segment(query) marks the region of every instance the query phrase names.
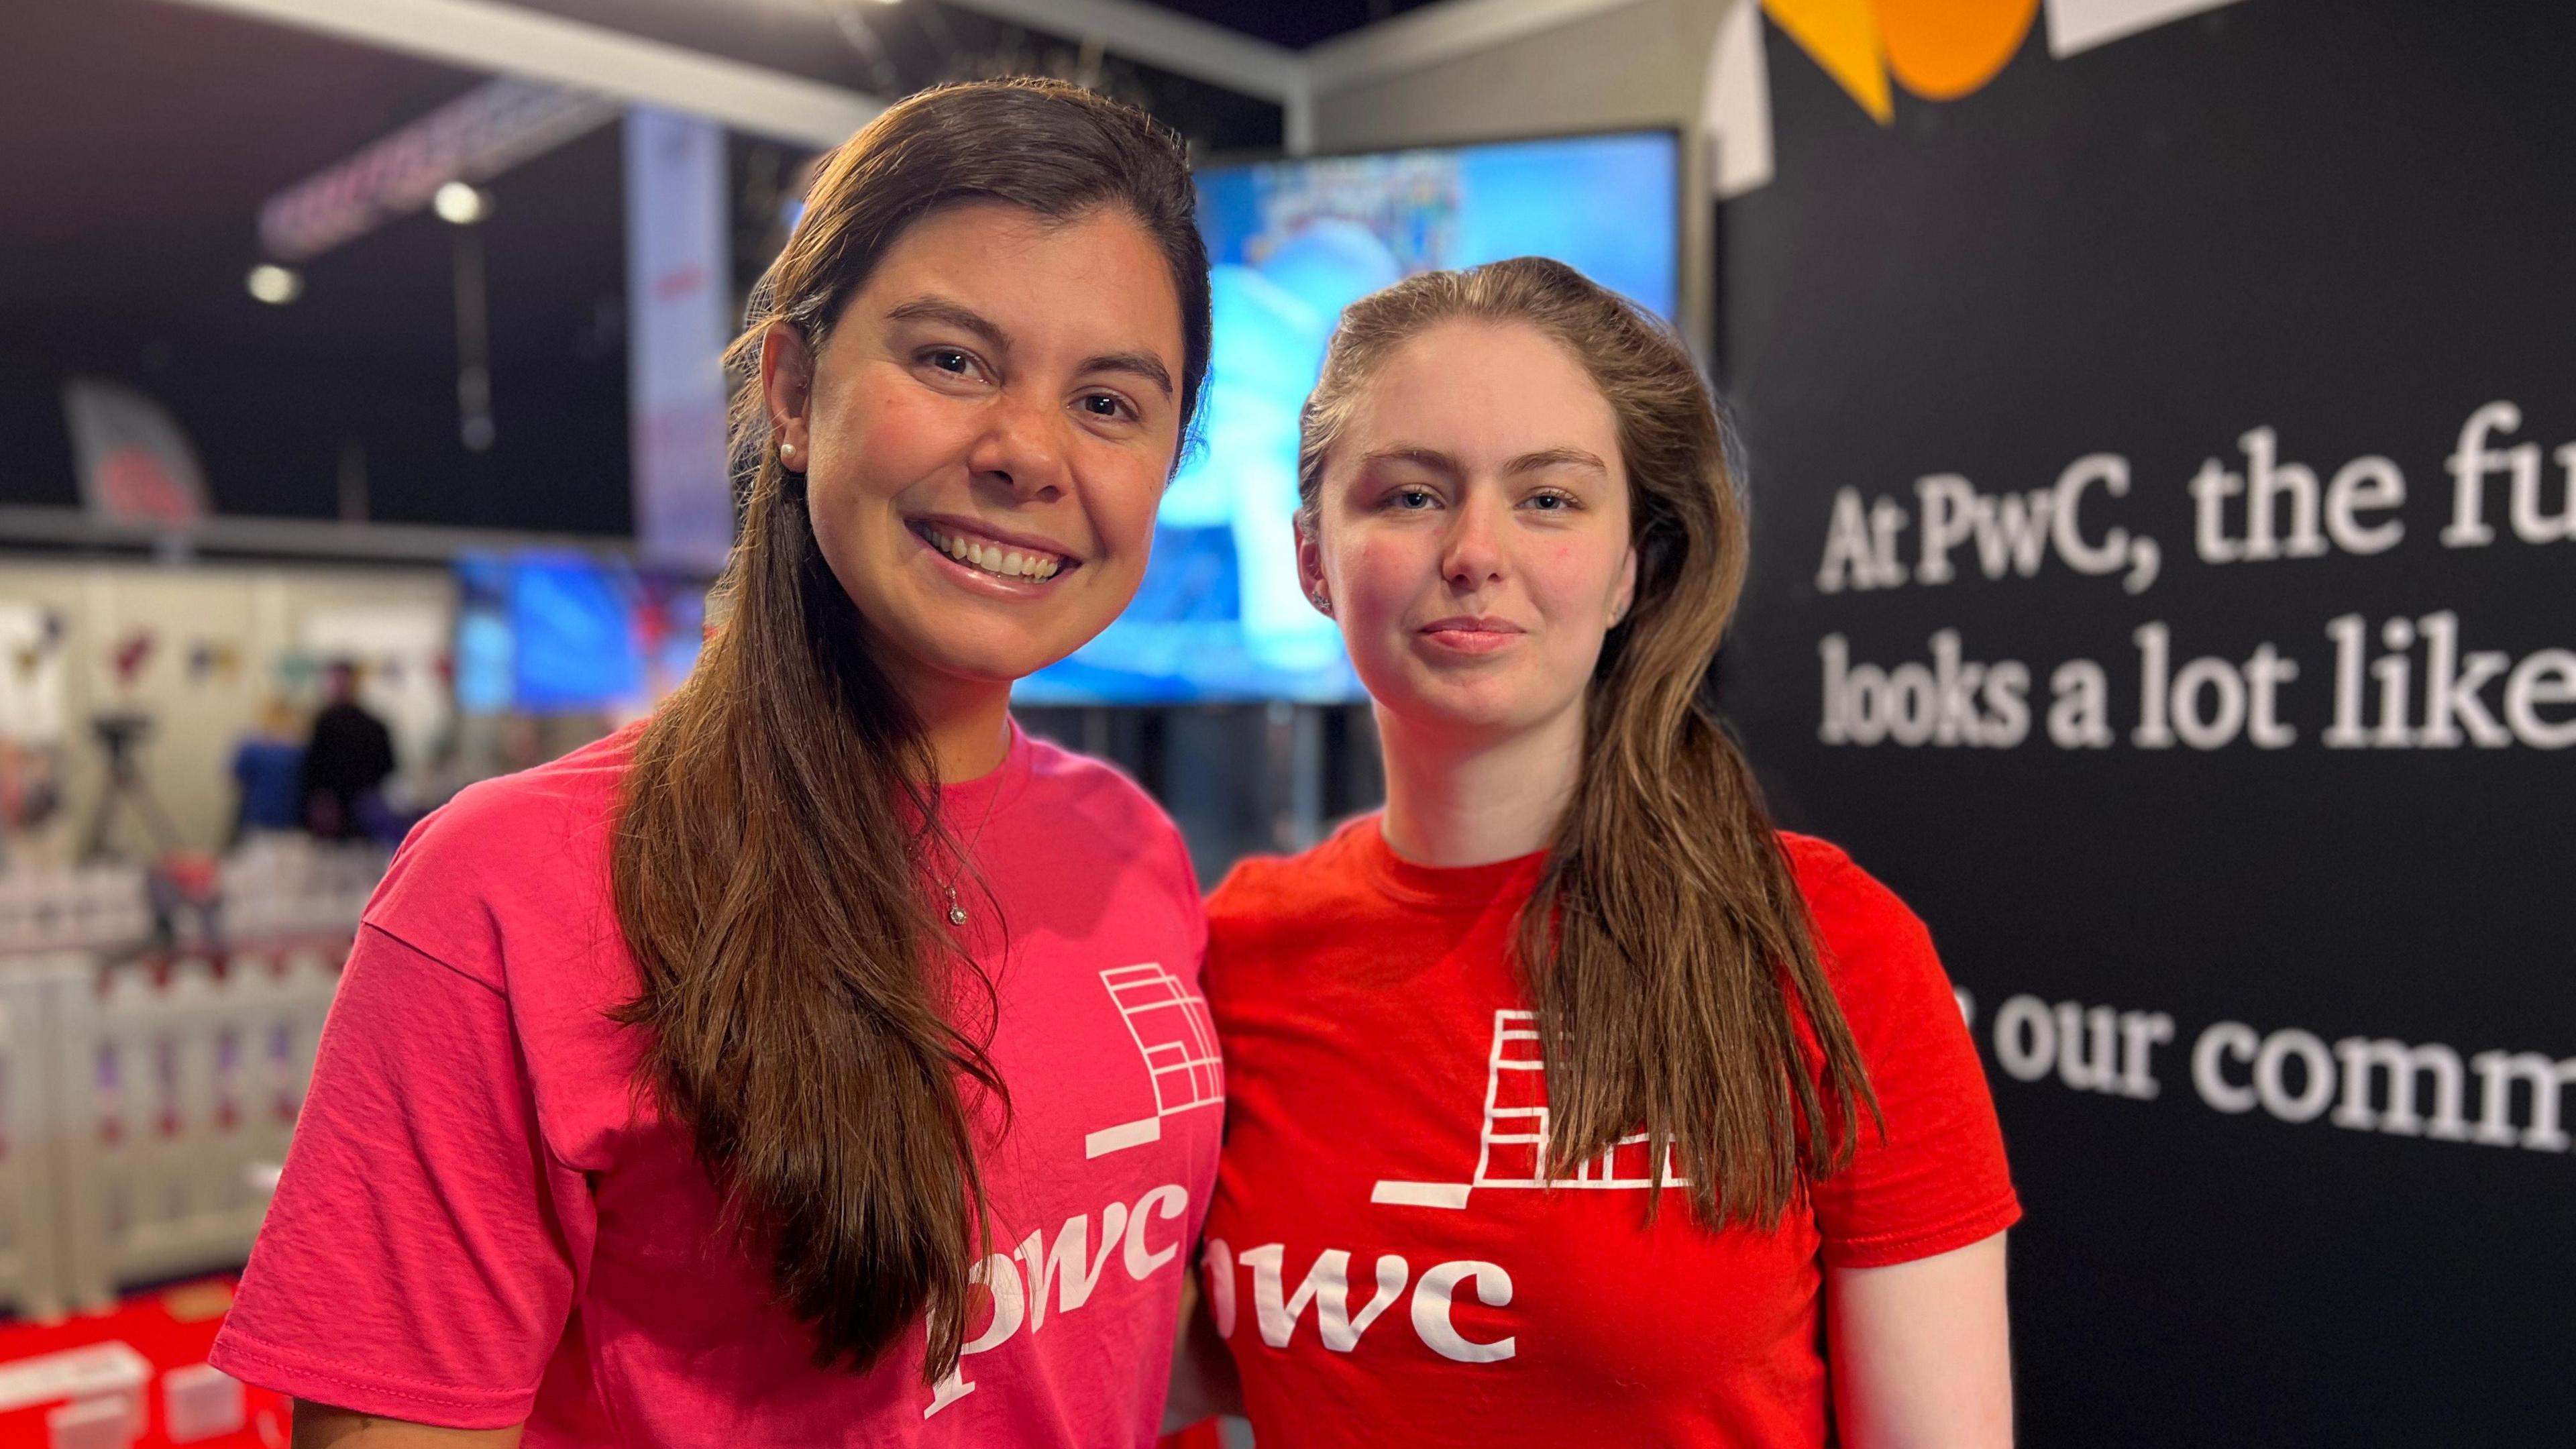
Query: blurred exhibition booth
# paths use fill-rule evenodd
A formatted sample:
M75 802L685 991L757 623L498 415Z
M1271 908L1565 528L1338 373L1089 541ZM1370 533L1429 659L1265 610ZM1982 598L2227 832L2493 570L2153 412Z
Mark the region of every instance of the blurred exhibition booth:
M1141 596L1117 626L1018 692L1024 724L1125 766L1183 823L1205 883L1247 852L1299 849L1380 795L1372 722L1333 627L1299 597L1289 547L1298 410L1342 306L1407 274L1533 252L1563 258L1675 323L1707 360L1742 424L1756 556L1743 616L1711 683L1787 823L1846 843L1930 922L1989 1067L2029 1216L2012 1249L2023 1437L2036 1445L2563 1443L2576 1419L2576 1256L2561 1245L2576 1057L2576 365L2576 141L2559 99L2576 25L2562 8L2320 0L108 0L19 0L0 23L0 1069L0 1360L142 1345L99 1370L151 1408L141 1442L255 1443L277 1406L194 1375L264 1205L356 913L401 831L467 782L549 759L645 713L690 671L734 521L717 354L798 214L810 163L894 98L945 79L1050 73L1145 106L1191 140L1214 273L1215 349L1201 438L1170 487ZM0 1441L40 1443L49 1403L0 1395Z

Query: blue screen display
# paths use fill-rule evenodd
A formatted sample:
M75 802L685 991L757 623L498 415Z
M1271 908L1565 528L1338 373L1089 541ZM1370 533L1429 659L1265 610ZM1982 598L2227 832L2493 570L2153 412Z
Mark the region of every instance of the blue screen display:
M526 554L515 559L510 570L507 615L511 637L514 702L519 709L534 713L597 710L644 696L644 662L632 623L632 588L609 568L582 555Z
M458 708L467 714L599 712L615 715L644 710L682 684L694 669L705 633L706 585L701 577L649 570L581 554L535 551L512 554L467 554L455 563L459 595L454 658L454 688Z
M1198 212L1213 266L1214 341L1197 448L1185 458L1159 513L1153 558L1135 601L1118 622L1073 656L1020 682L1015 697L1025 704L1151 704L1282 699L1327 704L1361 697L1334 624L1307 605L1297 584L1292 546L1298 411L1319 372L1332 326L1348 303L1414 273L1533 254L1558 258L1664 317L1677 321L1678 158L1673 134L1649 132L1201 168Z

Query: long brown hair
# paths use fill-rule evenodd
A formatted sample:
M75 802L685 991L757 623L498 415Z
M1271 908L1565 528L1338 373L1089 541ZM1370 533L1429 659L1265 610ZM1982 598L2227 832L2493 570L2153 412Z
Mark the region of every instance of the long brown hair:
M1209 325L1207 267L1183 143L1139 112L1062 83L1014 81L943 86L893 106L822 162L798 228L756 292L747 327L730 349L735 456L750 472L741 533L716 592L722 619L689 681L664 704L637 741L611 866L618 921L641 974L641 992L618 1018L650 1033L639 1081L693 1136L697 1158L723 1190L742 1247L766 1256L779 1302L815 1329L817 1362L866 1364L926 1315L931 1380L954 1368L963 1339L971 1274L990 1242L969 1091L1008 1101L986 1049L994 988L932 919L924 856L935 849L963 858L937 826L937 772L921 725L861 643L860 620L814 540L802 475L783 468L771 443L757 366L764 333L789 325L818 353L846 304L906 228L951 202L994 199L1064 221L1107 207L1130 214L1165 255L1180 302L1185 348L1181 409L1185 432L1207 367Z
M1299 527L1317 527L1321 483L1333 449L1373 376L1403 343L1444 321L1529 325L1571 353L1613 408L1628 481L1638 573L1633 607L1609 634L1586 693L1586 734L1580 774L1517 932L1515 958L1540 1018L1550 1099L1550 1175L1564 1175L1643 1125L1660 1176L1668 1148L1704 1221L1772 1226L1805 1186L1848 1163L1863 1102L1876 1109L1854 1042L1821 967L1805 904L1746 760L1716 715L1702 686L1739 595L1746 565L1745 522L1729 468L1731 438L1709 387L1679 338L1662 322L1560 262L1522 257L1462 271L1423 273L1356 302L1344 313L1302 422Z

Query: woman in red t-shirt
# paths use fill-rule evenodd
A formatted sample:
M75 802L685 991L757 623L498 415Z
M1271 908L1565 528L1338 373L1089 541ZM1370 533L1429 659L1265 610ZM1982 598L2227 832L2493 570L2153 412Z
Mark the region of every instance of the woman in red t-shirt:
M1314 606L1337 620L1377 709L1389 803L1299 858L1245 862L1211 898L1208 986L1229 1069L1228 1138L1202 1256L1203 1293L1263 1449L1324 1444L1459 1445L1994 1446L2011 1438L2002 1232L2019 1215L1979 1063L1923 927L1895 897L1827 843L1777 833L1702 688L1746 565L1724 426L1685 348L1666 327L1560 264L1525 258L1406 280L1347 311L1304 419L1298 563Z
M1156 1438L1182 1281L1215 1168L1222 1080L1195 985L1205 923L1186 854L1168 819L1116 772L1022 737L1006 711L1013 681L1086 643L1130 602L1208 358L1209 289L1182 142L1135 111L1061 83L945 87L905 100L829 156L734 348L737 451L750 483L717 626L691 679L646 724L534 771L473 787L413 832L363 916L281 1182L213 1362L297 1398L299 1444L1134 1446Z

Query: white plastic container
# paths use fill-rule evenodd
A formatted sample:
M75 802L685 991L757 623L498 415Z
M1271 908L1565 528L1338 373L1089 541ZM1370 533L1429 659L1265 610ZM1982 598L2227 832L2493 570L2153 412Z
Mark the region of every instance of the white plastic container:
M162 1378L165 1433L173 1444L187 1444L239 1432L246 1420L246 1399L243 1384L213 1366L203 1363L169 1371Z

